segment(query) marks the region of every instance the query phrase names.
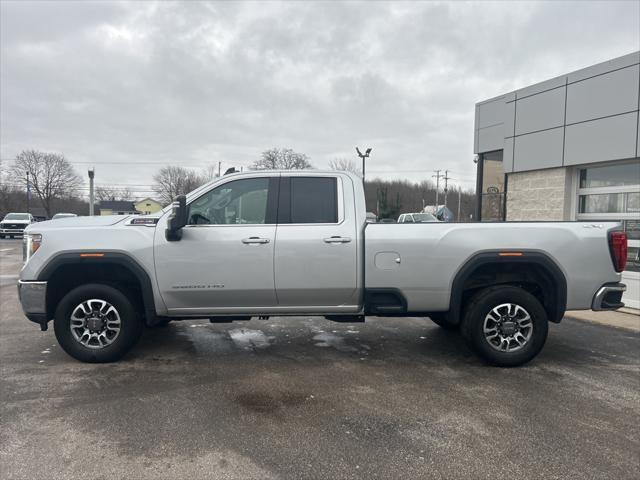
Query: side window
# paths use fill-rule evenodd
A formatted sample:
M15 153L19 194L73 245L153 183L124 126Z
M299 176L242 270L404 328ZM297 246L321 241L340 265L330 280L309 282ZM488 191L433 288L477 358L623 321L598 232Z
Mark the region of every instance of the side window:
M274 223L266 221L269 192L269 178L252 178L250 179L242 179L226 183L208 192L189 205L188 224L193 225L203 224L208 225L235 224L257 224Z
M334 177L290 177L290 223L338 223L337 189L337 179Z

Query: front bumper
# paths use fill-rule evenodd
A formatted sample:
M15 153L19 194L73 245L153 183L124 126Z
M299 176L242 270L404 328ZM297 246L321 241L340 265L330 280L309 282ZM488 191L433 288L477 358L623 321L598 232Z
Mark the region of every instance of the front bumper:
M24 313L28 319L41 325L41 328L45 329L48 321L46 306L46 301L47 281L28 281L18 280L18 295Z
M626 290L626 285L621 283L610 283L602 286L595 294L592 303L592 310L597 311L613 310L624 307L624 303L621 301L622 295Z
M23 235L24 231L24 229L9 229L3 228L1 229L0 230L0 235Z

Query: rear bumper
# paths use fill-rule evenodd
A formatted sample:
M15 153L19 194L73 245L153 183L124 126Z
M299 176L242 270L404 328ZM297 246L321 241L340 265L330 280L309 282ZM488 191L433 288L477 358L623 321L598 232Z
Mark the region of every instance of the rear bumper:
M592 310L597 311L614 310L625 306L621 300L623 292L626 291L626 285L621 283L610 283L602 286L595 294L592 303Z
M18 294L22 309L28 319L42 325L46 325L47 320L46 301L47 281L26 281L18 280Z

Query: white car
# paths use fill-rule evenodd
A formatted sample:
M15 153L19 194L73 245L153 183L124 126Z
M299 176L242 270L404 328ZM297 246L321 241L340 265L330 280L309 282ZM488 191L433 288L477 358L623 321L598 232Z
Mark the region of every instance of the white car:
M429 213L407 213L405 214L401 214L398 219L397 223L420 223L439 222L439 220L433 215Z
M77 217L77 215L72 213L56 213L52 218L52 220L54 220L62 218L66 218Z
M15 236L22 236L25 228L36 221L30 213L8 213L0 223L0 238L5 238L5 236L12 238Z

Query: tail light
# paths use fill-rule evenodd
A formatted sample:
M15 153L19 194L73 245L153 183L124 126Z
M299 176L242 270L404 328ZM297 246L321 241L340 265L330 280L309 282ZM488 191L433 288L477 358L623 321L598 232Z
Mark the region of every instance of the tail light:
M609 241L610 251L615 271L619 273L623 271L627 261L627 236L625 232L621 231L609 232Z

